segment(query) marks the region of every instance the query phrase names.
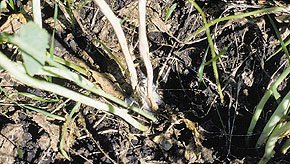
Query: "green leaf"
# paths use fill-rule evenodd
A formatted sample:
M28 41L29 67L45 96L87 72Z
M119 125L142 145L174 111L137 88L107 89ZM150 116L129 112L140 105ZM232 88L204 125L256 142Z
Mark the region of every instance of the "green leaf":
M165 21L167 21L170 17L175 9L176 9L177 5L177 3L174 3L170 8L166 8L166 12Z
M27 73L31 76L33 76L39 72L41 70L42 66L40 63L31 56L26 53L22 51L22 56L24 63L25 68Z
M18 145L17 148L17 156L21 159L23 159L24 155L23 151Z
M203 74L206 61L207 53L208 55L209 46L208 46L205 52L205 54L203 58L202 62L198 70L198 80L199 82L203 81Z
M10 40L13 44L17 45L22 53L22 56L26 70L27 73L32 76L36 73L41 69L42 65L44 65L46 60L46 49L48 48L49 38L49 34L43 29L42 29L36 24L32 22L28 22L28 23L22 26L19 31L18 30L14 36L15 37L10 38Z
M15 8L14 1L13 0L9 0L9 2L8 3L10 7L14 10ZM15 2L16 2L16 1L15 0Z
M61 116L53 114L49 112L36 108L32 106L26 105L18 104L19 106L33 111L40 113L48 117L54 118L54 119L62 121L65 121L65 118Z
M56 99L45 99L36 95L32 94L33 93L23 92L18 92L18 94L22 95L37 101L46 102L57 102L60 100Z

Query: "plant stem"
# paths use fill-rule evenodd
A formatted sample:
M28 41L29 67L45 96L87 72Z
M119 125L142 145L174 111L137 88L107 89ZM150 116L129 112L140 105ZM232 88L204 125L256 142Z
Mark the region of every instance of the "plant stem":
M212 59L214 59L216 58L216 54L215 52L213 40L212 40L209 27L210 27L207 22L205 14L195 1L191 0L188 1L197 9L197 11L201 14L204 24L204 25L206 32L207 37L211 52L212 56ZM212 65L216 82L217 88L221 101L222 104L224 100L224 95L223 97L221 86L219 80L219 76L217 66L216 60L213 60L212 63Z
M149 53L149 49L148 42L146 34L146 0L139 0L139 48L140 56L142 57L144 64L146 68L147 76L147 95L149 100L151 104L150 104L153 110L157 110L158 108L158 106L156 102L153 97L153 70L152 65L150 59Z
M41 11L40 0L32 0L33 6L33 18L35 23L39 25L40 28L42 28L42 22Z

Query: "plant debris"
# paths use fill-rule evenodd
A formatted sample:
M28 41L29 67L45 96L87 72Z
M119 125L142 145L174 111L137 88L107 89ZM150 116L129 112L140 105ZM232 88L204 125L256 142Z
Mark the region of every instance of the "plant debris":
M204 13L208 24L215 20L231 15L235 15L272 7L283 7L287 9L276 12L266 12L235 19L226 20L214 24L209 27L216 55L215 59L211 58L211 53L205 31L200 30L205 26L201 14L187 1L156 1L148 0L146 4L146 34L149 45L149 57L153 68L154 82L152 96L146 99L147 87L148 66L140 54L138 35L139 19L138 0L106 1L114 13L124 32L129 55L131 54L133 67L136 71L137 77L132 78L128 72L128 62L112 25L93 1L67 1L59 2L57 20L54 19L55 1L46 0L41 3L42 7L43 27L50 35L50 41L54 40L54 54L70 64L69 69L85 78L107 93L129 104L128 110L120 106L129 115L149 130L142 132L132 126L122 118L107 112L82 104L77 112L72 112L76 102L49 92L26 86L0 68L0 163L60 163L64 162L79 163L233 163L257 163L263 156L264 148L255 148L255 143L278 103L273 99L269 100L253 134L247 136L247 131L256 107L271 82L289 66L289 57L281 50L273 57L271 56L282 46L268 18L272 18L285 44L290 39L289 18L290 13L288 1L212 1L206 0L197 2ZM8 5L5 9L0 8L0 33L14 34L32 19L31 1L20 1L14 4L14 9ZM92 99L109 104L116 102L86 91L68 79L55 78L47 79L42 75L37 78L52 82L87 96ZM1 39L0 51L13 61L23 62L18 48ZM210 64L216 61L224 99L223 103L220 98L213 69ZM276 153L269 163L288 163L289 153ZM158 118L158 122L153 122L130 109L131 105ZM283 97L288 93L290 85L287 77L277 89ZM23 107L26 105L59 116L64 120L54 119L39 112ZM38 101L17 92L31 93L46 100L54 99L58 101ZM277 149L282 147L281 142L289 138L289 130L279 141ZM157 98L158 110L151 110L153 98ZM135 85L139 87L141 93L145 95L145 99L136 93ZM67 118L71 118L64 134L64 123ZM60 143L63 136L64 142L60 149ZM56 32L53 39L52 32ZM217 55L224 50L222 55ZM245 141L248 136L249 142Z

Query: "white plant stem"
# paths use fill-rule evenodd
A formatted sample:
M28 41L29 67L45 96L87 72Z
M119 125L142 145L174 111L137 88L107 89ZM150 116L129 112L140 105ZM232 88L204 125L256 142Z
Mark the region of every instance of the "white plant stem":
M35 23L39 25L40 28L42 28L42 22L41 11L40 0L32 0L33 6L33 18Z
M139 0L139 49L140 55L143 61L146 68L147 76L147 96L150 102L150 105L154 111L158 109L158 106L153 96L153 70L152 65L150 59L148 42L146 34L146 0Z
M120 21L115 15L109 6L105 1L106 0L93 0L96 5L98 6L101 11L105 16L108 20L112 26L116 34L123 53L128 67L130 79L133 90L135 90L138 83L137 73L131 56L129 50L126 38L121 26Z

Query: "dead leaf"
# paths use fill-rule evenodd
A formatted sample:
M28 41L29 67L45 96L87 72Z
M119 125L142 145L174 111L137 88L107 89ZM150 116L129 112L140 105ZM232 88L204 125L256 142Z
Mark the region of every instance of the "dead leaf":
M23 24L27 23L26 19L23 14L19 13L21 14L11 14L8 18L6 22L0 27L0 32L4 32L10 34L12 34L16 32L21 26Z
M201 146L201 141L202 137L199 132L198 129L198 124L194 122L190 121L192 120L186 119L182 119L182 120L186 125L186 127L190 130L191 130L192 133L194 137L195 141L197 145Z
M185 151L184 157L189 161L192 162L196 162L194 161L198 158L197 157L195 153L195 147L196 149L195 144L194 142L191 142L186 146Z
M91 70L92 76L94 79L101 87L104 91L120 99L124 99L124 95L123 94L116 84L115 84L104 74L100 73L96 71ZM112 80L114 80L113 78Z
M166 151L169 151L172 147L174 142L173 139L171 139L162 134L161 135L155 136L153 140L154 142L160 146L160 148L161 148Z
M33 121L39 125L37 126L39 126L44 129L45 132L48 133L48 134L50 138L50 144L52 148L54 151L58 151L59 136L60 132L60 127L58 125L52 124L48 121L47 122L47 117L41 114L38 113L33 115Z

